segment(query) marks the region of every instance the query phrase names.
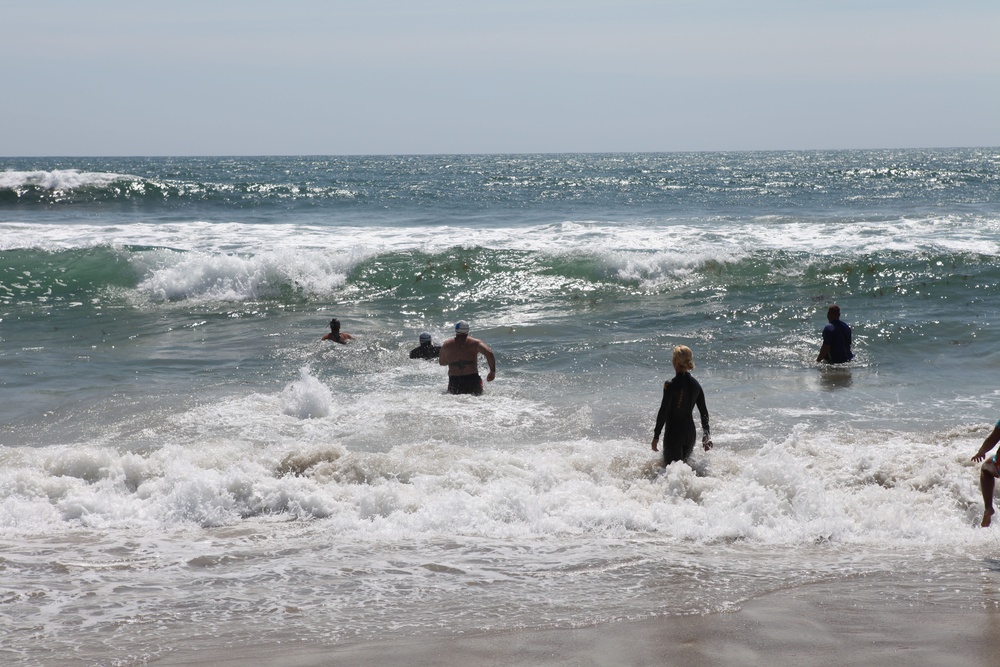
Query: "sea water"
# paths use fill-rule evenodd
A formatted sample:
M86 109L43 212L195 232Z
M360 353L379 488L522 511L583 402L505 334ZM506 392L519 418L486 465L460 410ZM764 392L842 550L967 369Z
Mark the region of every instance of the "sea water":
M280 641L295 646L530 628L576 627L614 621L730 611L757 595L817 582L836 583L846 597L903 570L910 584L881 592L907 601L974 609L997 604L983 589L997 579L998 532L977 528L982 511L974 453L1000 414L1000 149L898 151L361 157L0 159L0 618L4 664L140 664L175 650ZM649 443L673 347L690 345L710 412L715 449L664 469ZM461 318L497 353L497 377L480 397L448 395L443 367L407 356L423 330L442 342ZM834 302L854 331L855 361L836 367L815 364L827 307ZM355 338L346 347L320 340L332 316Z

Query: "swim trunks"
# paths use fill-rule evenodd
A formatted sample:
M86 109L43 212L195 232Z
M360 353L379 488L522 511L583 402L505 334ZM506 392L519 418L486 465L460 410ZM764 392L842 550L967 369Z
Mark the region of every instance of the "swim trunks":
M448 393L453 394L466 394L481 395L483 392L483 384L481 376L477 374L469 374L458 376L449 376Z

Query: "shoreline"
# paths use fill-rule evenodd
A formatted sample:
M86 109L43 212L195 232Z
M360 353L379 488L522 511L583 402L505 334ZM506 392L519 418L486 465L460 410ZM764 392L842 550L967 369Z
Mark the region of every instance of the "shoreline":
M1000 609L996 604L1000 589L989 588L976 608L933 602L919 606L909 599L887 596L883 587L859 597L856 590L840 598L837 583L812 585L776 592L744 603L739 610L705 615L677 616L603 624L586 628L509 631L447 637L416 637L332 646L292 646L276 643L200 651L178 651L147 662L158 667L249 664L274 667L350 666L354 665L464 667L470 664L537 667L644 665L810 666L847 665L913 666L917 665L990 667L997 664L996 641L1000 636Z

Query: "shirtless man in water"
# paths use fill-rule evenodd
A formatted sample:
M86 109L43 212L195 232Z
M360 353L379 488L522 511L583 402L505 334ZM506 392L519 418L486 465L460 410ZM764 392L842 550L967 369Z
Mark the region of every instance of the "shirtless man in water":
M345 332L340 332L341 324L337 318L333 318L330 323L331 332L323 336L321 340L329 340L346 345L348 341L353 339L353 336Z
M447 365L449 378L448 393L481 395L483 391L483 383L478 371L478 356L480 352L486 358L490 371L486 379L489 383L495 379L495 357L490 347L480 340L469 336L469 324L463 320L455 324L456 337L446 340L441 347L439 361L440 365Z
M1000 474L998 467L998 456L994 455L981 466L980 481L984 505L984 513L981 526L986 527L990 526L994 512L993 499L996 479ZM990 450L1000 442L1000 420L998 420L991 433L987 436L978 452L972 457L972 461L977 462L983 461Z

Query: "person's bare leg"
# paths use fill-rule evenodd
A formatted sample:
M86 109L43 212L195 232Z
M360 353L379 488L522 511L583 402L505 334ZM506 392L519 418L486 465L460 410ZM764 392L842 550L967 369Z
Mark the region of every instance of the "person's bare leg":
M981 525L983 527L989 527L994 513L993 501L995 485L995 478L985 470L981 470L981 486L984 503L984 513Z

